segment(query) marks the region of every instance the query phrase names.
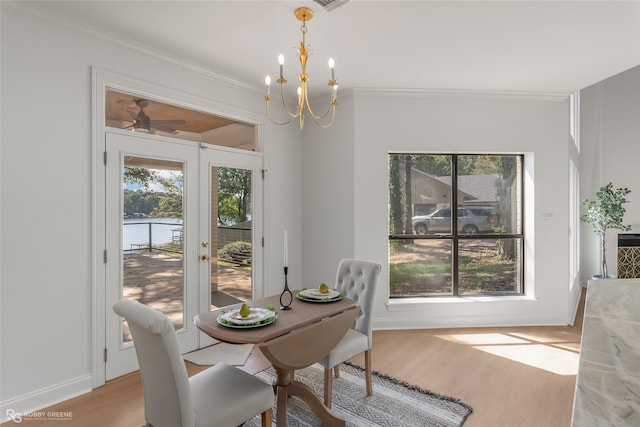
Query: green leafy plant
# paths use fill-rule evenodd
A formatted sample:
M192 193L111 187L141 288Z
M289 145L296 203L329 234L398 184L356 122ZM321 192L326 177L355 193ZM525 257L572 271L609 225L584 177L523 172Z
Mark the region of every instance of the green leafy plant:
M222 248L217 251L218 258L222 260L234 263L241 264L250 264L252 253L252 247L250 242L240 241L236 241L227 244Z
M603 278L608 278L608 273L606 259L606 251L605 247L606 239L606 233L608 229L616 229L627 231L631 229L631 225L624 225L623 220L626 210L623 204L628 203L626 196L631 191L627 188L614 188L611 182L597 190L596 200L583 199L583 204L587 209L586 213L581 216L581 220L592 225L594 233L600 238L600 251L601 255L600 264L601 273Z

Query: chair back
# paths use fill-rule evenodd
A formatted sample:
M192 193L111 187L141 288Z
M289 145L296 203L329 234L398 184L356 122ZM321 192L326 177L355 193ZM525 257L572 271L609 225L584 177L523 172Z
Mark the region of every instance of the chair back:
M335 288L347 297L359 303L360 309L355 321L353 329L367 335L368 339L369 349L372 345L372 327L373 307L375 295L375 291L379 274L382 268L381 264L369 261L352 259L344 259L340 261L338 268Z
M167 316L152 308L136 301L125 299L115 304L113 308L115 312L127 320L131 331L138 359L145 400L145 414L146 422L156 427L193 427L195 423L194 413L190 398L190 389L187 371L180 351L177 337L174 326Z

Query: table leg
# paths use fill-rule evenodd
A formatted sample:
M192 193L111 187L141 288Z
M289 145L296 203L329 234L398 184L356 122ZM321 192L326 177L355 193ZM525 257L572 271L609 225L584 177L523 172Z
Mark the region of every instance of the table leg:
M278 385L277 388L276 423L276 425L281 426L288 426L287 417L287 399L288 397L287 392L288 386L286 385L282 386Z
M294 371L292 370L285 369L274 366L276 373L276 393L277 397L276 406L276 424L279 426L287 426L287 409L288 387L291 383L293 379Z
M294 370L285 369L274 366L277 375L276 384L277 389L276 424L279 426L287 426L287 398L290 396L296 396L300 398L307 404L323 423L329 427L346 427L346 422L342 419L337 417L323 402L310 387L303 383L294 379Z
M323 422L327 427L346 427L346 421L334 415L330 408L326 406L316 393L308 386L301 382L293 380L286 388L286 393L291 396L298 396L305 402L306 402L313 411Z

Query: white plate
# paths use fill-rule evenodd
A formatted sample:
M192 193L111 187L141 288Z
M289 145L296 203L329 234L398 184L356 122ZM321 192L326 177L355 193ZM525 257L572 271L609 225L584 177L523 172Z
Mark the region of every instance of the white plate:
M308 289L298 292L296 295L297 298L304 301L322 303L338 301L342 299L341 295L338 291L332 290L327 293L322 293L315 289Z
M245 316L240 315L239 310L231 313L230 312L229 318L235 321L246 321L254 319L258 319L260 315L256 310L251 310L249 315Z
M334 290L330 290L326 293L322 293L317 289L307 289L302 291L301 291L305 297L317 299L333 299L339 296L340 294L338 291Z
M277 318L277 313L268 309L262 308L251 308L250 314L245 317L239 316L239 308L219 314L217 321L220 325L233 328L254 328L268 325L274 322Z

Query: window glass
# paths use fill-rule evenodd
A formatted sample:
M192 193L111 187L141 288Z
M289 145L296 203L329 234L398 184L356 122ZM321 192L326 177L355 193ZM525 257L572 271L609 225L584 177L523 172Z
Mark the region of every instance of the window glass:
M391 297L407 297L439 295L496 294L523 293L522 272L523 254L522 155L434 154L402 154L389 155L389 252Z
M255 126L205 112L161 101L147 95L107 88L105 94L105 126L137 132L153 134L200 143L229 147L236 149L252 151L261 151L256 138Z

